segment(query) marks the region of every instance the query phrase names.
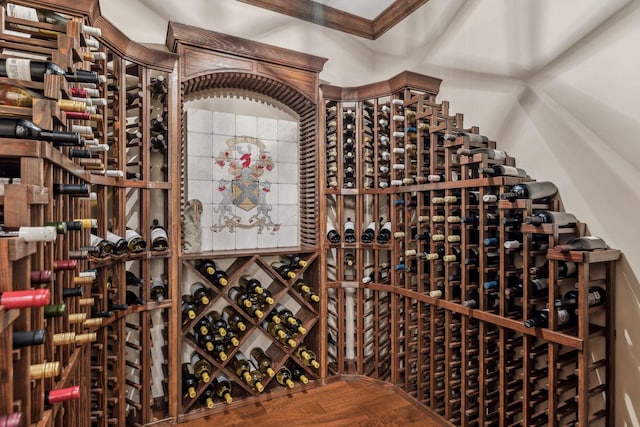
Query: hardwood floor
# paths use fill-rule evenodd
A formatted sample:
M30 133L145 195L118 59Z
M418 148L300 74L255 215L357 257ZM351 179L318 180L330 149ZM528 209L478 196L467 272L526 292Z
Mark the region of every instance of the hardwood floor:
M444 425L430 416L428 412L397 392L391 387L365 380L339 380L327 385L291 395L261 402L181 424L180 427L244 427L248 426L273 427L319 426L326 427L438 427Z

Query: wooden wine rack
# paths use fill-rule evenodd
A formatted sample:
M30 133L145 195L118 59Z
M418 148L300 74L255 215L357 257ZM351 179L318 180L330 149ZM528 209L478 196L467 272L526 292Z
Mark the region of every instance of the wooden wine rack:
M179 233L169 232L169 251L151 251L150 229L154 218L167 227L174 221L177 204L172 203L179 170L173 164L178 152L176 141L178 115L175 111L177 92L174 76L177 60L175 54L149 49L133 43L101 16L96 1L61 1L39 2L26 0L11 3L63 14L68 19L65 26L6 16L6 2L2 2L3 26L0 36L1 56L34 55L40 60L50 60L67 71L88 70L106 77L106 81L94 86L106 105L98 104L89 120L72 119L58 108L56 100L71 97L73 89L84 86L67 81L63 76L46 75L43 83L0 79L2 84L20 85L45 95L30 107L0 106L0 115L26 118L44 129L71 131L74 125L92 126L92 145L105 144L109 151L93 151L91 162L69 156L71 148L40 141L3 138L0 161L4 176L13 180L5 185L1 206L4 226L36 226L51 221L70 221L76 218L96 219L96 235L106 237L108 231L124 237L128 228L137 230L147 243L146 251L101 257L87 255L90 233L87 229L60 234L54 243L26 243L20 238L0 239L3 270L1 291L46 286L51 292L51 304L66 303L64 316L44 319L42 308L2 311L2 372L10 372L0 380L1 416L20 411L27 425L50 426L73 426L142 425L176 417L177 407L172 397L175 372L169 368L177 356L167 343L176 339L171 298L173 292L167 284L176 282ZM13 331L46 329L46 344L12 350L11 340ZM55 183L88 184L97 197L95 201L53 193ZM44 284L30 283L30 271L54 270L54 260L77 260L76 269L53 272L53 280ZM46 391L80 385L80 398L46 407L44 397ZM52 376L42 379L29 379L29 366L47 362L58 362L62 368ZM162 304L152 300L148 284L154 279L166 282L167 294ZM88 339L55 346L54 334L73 333ZM63 289L81 286L83 297L63 298ZM82 33L84 24L100 28L102 35L94 38ZM127 272L142 279L141 285L127 283ZM99 169L122 171L122 176L111 177ZM94 272L95 278L81 279L80 272ZM167 147L154 145L160 134ZM166 87L158 92L157 83L164 80ZM30 34L29 39L6 30ZM95 317L111 309L110 317ZM158 115L166 128L157 127Z
M391 382L452 426L524 426L615 425L613 418L613 267L620 254L617 249L563 254L538 249L541 242L549 248L586 232L584 224L563 228L551 224L538 227L523 224L525 217L539 211L560 209L559 196L547 201L518 200L511 202L483 197L508 192L513 185L533 179L503 176L485 177L478 170L497 164L515 166L515 159L492 160L485 154L458 156L458 150L479 147L496 148L495 141L479 137L479 128L464 128L462 114L450 115L447 102L436 103L439 80L406 72L386 81L354 88L320 85L324 101L321 167L322 195L321 217L328 217L327 224L322 223L327 270L323 279L327 288L328 377L356 374ZM577 321L571 327L561 327L553 303L571 289L578 289ZM549 328L528 328L522 323L543 307L550 307ZM589 309L586 292L593 283L606 288L606 304ZM558 278L558 263L571 260L577 267L575 276ZM534 295L532 280L548 280L548 291L544 296ZM522 296L508 298L503 290L520 282L524 284ZM546 261L550 267L544 277L533 276L528 270ZM375 225L374 242L366 242L361 236L370 223ZM506 249L502 243L516 238L522 242L518 249ZM376 241L386 222L390 232L388 241ZM461 217L478 217L477 224L462 222ZM500 287L485 289L485 282L496 280ZM336 243L329 240L334 230L342 238ZM353 229L355 238L346 241L348 229Z
M54 261L78 256L76 271L54 271L49 287L52 303L66 302L66 316L44 319L43 308L0 311L0 370L0 416L22 411L27 425L61 426L148 425L167 425L315 387L345 376L364 376L391 383L448 424L458 426L614 426L613 393L613 270L619 250L560 253L536 249L542 241L550 247L585 232L585 227L527 226L520 219L540 210L559 210L559 197L546 201L485 201L483 196L500 194L530 178L486 177L477 171L495 164L516 165L512 156L498 162L483 155L457 156L458 148L497 147L494 140L477 141L478 127L464 128L462 114L450 114L447 101L436 102L440 80L410 72L365 87L345 88L318 84L324 59L171 22L166 43L172 54L134 44L99 14L98 0L18 0L16 4L59 12L71 18L65 27L5 16L0 41L3 58L13 51L42 56L68 70L94 70L108 79L96 87L108 105L98 108L96 121L69 120L55 103L77 85L50 74L42 84L0 79L0 83L21 85L44 94L31 108L0 106L0 114L27 118L45 129L70 130L73 124L90 124L97 143L109 144L109 151L93 155L105 169L129 171L122 179L98 174L69 156L69 149L40 141L4 138L0 147L0 170L14 182L5 184L0 203L4 226L41 225L48 221L95 218L100 237L111 231L123 237L128 227L137 230L148 244L144 252L97 259L75 253L89 244L89 230L68 232L53 243L28 243L16 238L0 238L0 291L31 288L30 271L53 270ZM186 166L180 113L183 102L203 96L226 96L236 93L288 109L299 117L300 169L300 248L182 254L177 226L184 201ZM293 310L308 332L293 338L317 352L320 370L300 365L293 349L279 344L221 288L207 282L195 267L202 259L212 259L227 271L231 287L243 274L258 275L277 301ZM237 309L249 326L225 362L214 359L193 341L192 327L213 309L228 305ZM266 378L266 392L258 393L236 377L230 361L240 351L246 355L255 344L264 347L276 369L293 362L310 378L309 384L289 390ZM183 397L180 369L185 353L196 352L213 366L213 376L224 375L233 380L233 404L204 409L200 400L206 385L200 382L194 398ZM306 302L270 265L286 254L301 254L310 264L299 273L321 296L319 303ZM580 292L575 324L567 329L551 309L548 328L525 328L523 321L574 288ZM180 322L181 300L194 281L202 281L213 295L212 302L190 322ZM12 332L46 328L45 345L12 349ZM91 184L96 202L52 193L56 183ZM127 302L127 290L145 303L126 306L98 324L71 321L71 315L91 316ZM81 386L81 398L45 407L44 392L73 385ZM74 276L95 269L95 280L81 287L93 303L62 297L63 289L77 286ZM154 218L169 229L169 250L152 252L150 230ZM548 293L541 297L533 294L531 268L548 261ZM29 366L51 361L60 362L62 369L51 378L29 379ZM520 279L524 295L509 299L501 289L484 290L483 283L495 280L504 285ZM96 334L94 341L54 346L54 333ZM606 288L606 304L589 309L587 290L592 284ZM99 47L89 48L80 24L100 27ZM521 237L520 249L485 244L485 239L507 240ZM558 279L557 270L568 260L578 266L575 276ZM167 286L164 300L152 301L151 284ZM363 243L360 233L373 222L375 240ZM354 223L354 241L345 242L344 223ZM325 237L333 227L343 238L336 244ZM479 216L475 226L448 218ZM142 286L127 284L127 271L142 279ZM30 39L7 33L4 29L30 32ZM376 240L387 222L388 240Z

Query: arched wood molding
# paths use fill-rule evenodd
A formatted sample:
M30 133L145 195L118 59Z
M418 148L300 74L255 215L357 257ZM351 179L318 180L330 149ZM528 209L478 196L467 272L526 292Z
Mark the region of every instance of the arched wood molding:
M326 59L177 23L169 22L167 44L168 48L179 55L178 80L181 84L180 105L184 113L184 102L202 97L223 93L232 94L236 91L243 96L254 94L251 98L289 110L299 117L299 138L300 244L304 247L315 247L319 246L318 223L318 191L319 181L317 135L319 91L319 73L324 65ZM181 199L184 204L185 161L185 145L186 131L183 120L182 133L183 142L181 150Z

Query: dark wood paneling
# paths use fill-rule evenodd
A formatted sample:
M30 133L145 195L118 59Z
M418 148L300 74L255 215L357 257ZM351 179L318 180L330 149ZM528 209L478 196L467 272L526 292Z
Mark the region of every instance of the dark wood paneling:
M170 50L175 51L177 43L198 47L204 50L222 52L236 56L261 61L268 62L317 73L321 71L327 59L245 39L174 22L169 22L167 45Z

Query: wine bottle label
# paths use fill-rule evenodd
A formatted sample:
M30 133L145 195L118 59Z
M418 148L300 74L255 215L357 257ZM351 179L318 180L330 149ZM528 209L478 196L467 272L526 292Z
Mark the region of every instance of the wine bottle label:
M18 5L10 3L7 3L6 8L6 12L7 16L9 16L17 18L34 22L38 22L37 9Z
M6 58L6 73L8 78L12 79L28 81L32 80L31 74L30 67L31 60L27 59L13 58Z
M602 304L603 299L600 291L596 290L597 291L592 291L588 293L587 302L588 300L588 306L591 307L596 306Z
M150 234L152 242L153 241L157 239L167 239L168 237L166 232L163 228L159 227L157 227L152 229Z
M557 315L558 325L560 326L565 324L568 323L571 317L568 311L563 309L564 310L559 310L557 311Z

